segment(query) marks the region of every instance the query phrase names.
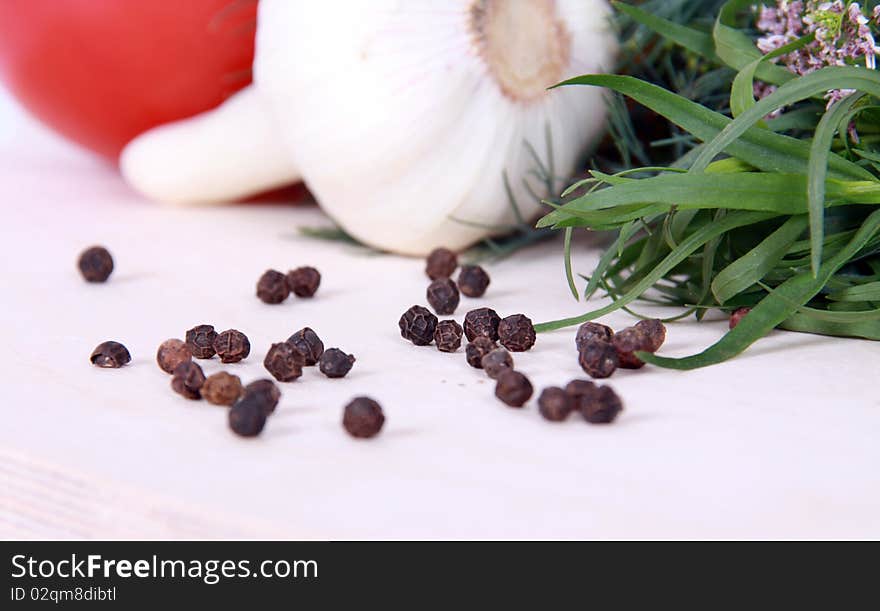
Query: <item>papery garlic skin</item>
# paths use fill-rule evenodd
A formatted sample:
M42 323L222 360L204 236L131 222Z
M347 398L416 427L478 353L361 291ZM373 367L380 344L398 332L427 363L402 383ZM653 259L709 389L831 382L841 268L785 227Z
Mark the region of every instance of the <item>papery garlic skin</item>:
M357 239L380 249L420 256L438 245L460 250L492 232L484 227L509 224L516 220L501 179L505 171L524 217L535 217L541 205L522 183L526 179L538 195L548 195L539 181L526 176L536 166L523 143L530 142L546 164L545 130L552 133L555 170L560 177L571 173L587 145L603 130L605 107L602 90L591 88L544 90L564 78L611 69L617 44L608 22L609 8L605 0L379 0L343 3L281 0L260 0L254 83L278 117L281 134L297 167L324 210Z

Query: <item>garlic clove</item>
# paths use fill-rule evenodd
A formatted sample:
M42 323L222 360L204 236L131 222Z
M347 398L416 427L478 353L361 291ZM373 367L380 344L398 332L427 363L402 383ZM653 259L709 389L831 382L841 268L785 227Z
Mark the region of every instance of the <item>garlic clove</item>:
M191 118L157 127L137 137L125 147L120 158L121 173L135 189L152 199L173 204L200 204L235 200L299 181L299 177L282 142L276 136L273 116L267 110L258 92L251 86L234 95L218 108Z
M419 256L439 245L460 249L493 232L485 227L511 224L515 219L501 180L505 170L523 215L531 219L541 207L522 182L528 180L538 195L546 195L546 189L528 175L535 165L523 143L530 142L546 165L545 128L552 132L556 175L572 173L587 143L602 130L606 110L601 90L581 88L546 91L546 87L566 78L611 67L616 42L607 22L608 6L601 0L461 0L454 2L376 0L348 5L343 11L331 3L261 0L254 80L278 119L279 132L320 205L345 229L359 239L378 248Z

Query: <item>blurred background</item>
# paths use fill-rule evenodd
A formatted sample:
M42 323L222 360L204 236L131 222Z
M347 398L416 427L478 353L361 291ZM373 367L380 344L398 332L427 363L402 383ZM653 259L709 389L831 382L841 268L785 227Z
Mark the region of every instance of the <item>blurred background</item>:
M23 109L6 88L0 85L0 150L8 153L7 158L25 156L37 156L45 161L57 158L63 158L85 167L110 167L107 163L86 150L66 140L47 128Z
M26 136L30 137L40 137L54 140L61 144L60 139L56 138L30 118L11 96L6 88L0 85L0 146L7 146L13 142L18 142L23 146L29 146Z

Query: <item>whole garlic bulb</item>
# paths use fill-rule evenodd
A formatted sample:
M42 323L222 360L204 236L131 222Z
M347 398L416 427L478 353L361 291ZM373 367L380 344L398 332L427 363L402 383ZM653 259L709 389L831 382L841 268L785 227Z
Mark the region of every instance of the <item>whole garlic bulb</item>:
M545 196L540 182L527 176L536 166L524 143L530 143L543 158L546 129L552 134L555 171L562 176L571 172L585 148L604 126L605 106L602 91L590 88L546 90L549 86L572 76L610 69L616 49L606 0L376 0L359 2L260 0L253 89L227 102L240 117L234 140L223 147L223 107L209 116L159 128L135 140L123 156L123 171L135 186L157 198L185 202L222 199L222 191L236 197L301 175L325 211L353 236L378 248L408 254L422 254L440 245L459 250L486 236L490 227L511 223L514 218L502 180L505 171L523 215L534 217L541 207L522 182L528 179L534 191ZM272 141L262 149L242 135ZM248 166L261 163L261 170L248 182ZM187 138L197 138L199 143L181 146ZM277 159L281 147L288 153Z

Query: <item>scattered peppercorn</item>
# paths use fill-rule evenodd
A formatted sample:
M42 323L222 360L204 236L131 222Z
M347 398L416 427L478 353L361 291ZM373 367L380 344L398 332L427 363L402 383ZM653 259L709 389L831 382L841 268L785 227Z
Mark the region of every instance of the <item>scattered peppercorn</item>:
M269 373L277 380L281 382L291 382L302 376L302 360L301 356L290 343L286 342L272 344L264 359L263 365Z
M486 271L481 267L476 265L462 267L458 277L458 287L462 294L468 297L474 298L478 298L483 296L490 283L490 278Z
M410 341L417 346L429 345L433 340L438 321L437 317L423 306L413 306L402 315L399 321L399 326L402 337Z
M539 412L546 420L557 422L565 420L574 408L574 401L570 395L564 390L558 387L548 387L543 390L538 399Z
M90 360L92 364L102 368L120 368L131 361L130 353L124 345L115 341L107 341L98 345L92 352L90 356Z
M579 405L581 413L587 422L595 424L603 424L613 422L623 408L622 402L616 393L608 386L602 386L597 388L596 392L582 400Z
M736 327L742 320L751 310L751 309L747 307L743 307L737 309L731 313L729 321L729 328L732 329Z
M593 394L598 387L591 381L579 379L573 379L565 387L565 392L574 400L576 405L583 398Z
M158 364L161 369L167 373L171 374L179 363L192 361L192 353L188 345L184 342L178 339L168 339L158 347L156 359Z
M85 280L92 283L103 283L108 279L114 268L114 264L112 256L106 248L99 246L94 246L87 249L81 253L78 262L78 266L81 273Z
M288 344L299 353L301 364L308 366L317 365L324 351L324 344L311 327L304 327L286 339Z
M306 366L313 366L317 364L321 357L324 351L324 344L315 331L309 327L305 327L289 337L287 341L291 346L300 356L300 364Z
M460 324L454 320L443 320L438 323L434 332L434 340L438 349L443 352L455 352L460 348L463 334L463 330Z
M342 424L346 431L355 438L370 438L379 433L385 421L384 413L379 403L369 397L355 397L344 409Z
M174 370L171 382L171 388L177 393L189 399L196 400L201 398L201 389L206 379L202 369L197 363L190 361L179 364Z
M582 350L583 346L597 339L603 341L610 342L615 332L609 327L600 323L590 322L586 322L579 327L575 339L575 343L578 351Z
M491 352L497 348L497 344L489 338L484 336L477 336L472 342L468 343L465 350L466 360L471 367L482 369L482 359Z
M650 319L646 320L641 320L633 326L646 335L650 342L649 352L655 352L664 344L666 337L666 329L664 324L658 319Z
M536 338L535 330L531 320L523 314L514 314L503 319L499 322L498 329L498 334L500 343L509 350L513 352L523 352L528 350L534 345Z
M644 366L644 362L634 355L635 351L649 351L653 344L652 340L645 334L635 327L629 327L615 334L612 340L612 343L617 351L619 367L629 369L638 369Z
M267 417L265 410L264 404L257 395L245 395L234 404L229 411L228 420L230 429L239 436L248 437L252 437L260 434L264 428Z
M526 403L533 393L533 388L531 383L525 375L515 370L508 370L501 373L496 381L495 396L510 407L521 407Z
M501 320L500 316L492 309L483 307L473 310L467 313L465 317L464 328L465 335L469 341L473 341L477 336L484 336L489 338L493 341L499 340L498 331L498 327Z
M240 377L222 371L211 375L206 378L200 391L202 398L213 404L230 406L234 404L242 394L242 386Z
M457 256L454 252L446 248L441 247L433 250L427 257L425 270L428 277L432 280L436 280L442 278L450 278L454 272L458 265Z
M235 329L231 329L222 332L215 338L213 346L222 363L235 363L241 361L249 355L250 349L250 344L248 338L241 332Z
M256 294L259 299L267 304L279 304L286 300L291 292L285 275L278 271L270 269L263 273L256 286Z
M427 300L438 315L446 315L453 314L459 303L460 297L458 289L453 281L448 278L440 278L432 282L428 287L426 293Z
M205 359L211 359L216 353L214 346L214 342L217 336L217 333L212 325L203 324L195 327L187 331L185 336L186 342L189 347L194 358Z
M351 369L356 360L355 356L347 354L341 350L336 348L330 348L324 352L320 360L319 370L329 378L340 378L345 376Z
M321 280L321 275L317 269L309 266L305 266L289 271L287 275L287 283L290 289L297 297L306 298L312 297L319 288Z
M619 364L617 351L611 343L603 341L595 340L586 344L579 353L579 363L583 370L589 375L594 378L606 378L613 374Z
M514 367L513 359L509 352L503 348L494 348L482 357L481 362L481 366L490 379L497 379L501 373Z
M259 379L244 386L242 397L249 397L259 401L265 414L268 415L274 412L280 400L281 393L276 384L268 379Z

